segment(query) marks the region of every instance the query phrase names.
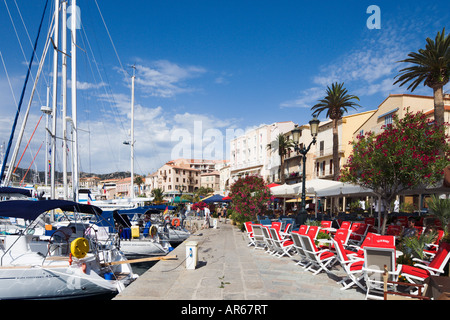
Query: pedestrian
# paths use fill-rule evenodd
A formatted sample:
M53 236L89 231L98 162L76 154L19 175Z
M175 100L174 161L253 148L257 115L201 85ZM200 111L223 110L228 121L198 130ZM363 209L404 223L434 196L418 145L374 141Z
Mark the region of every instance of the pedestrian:
M210 211L207 205L204 209L204 223L201 229L208 228L210 228Z

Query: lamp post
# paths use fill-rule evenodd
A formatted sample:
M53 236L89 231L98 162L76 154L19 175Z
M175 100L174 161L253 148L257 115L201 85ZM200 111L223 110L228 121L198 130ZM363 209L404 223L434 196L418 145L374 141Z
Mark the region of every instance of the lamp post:
M304 223L304 218L305 220L307 214L305 206L306 196L305 180L306 178L306 156L310 149L312 145L316 143L316 138L318 133L318 129L320 122L315 116L310 122L309 120L311 135L313 139L312 140L308 147L300 147L299 141L301 134L301 129L296 125L294 129L291 131L293 138L294 146L294 150L298 152L302 155L302 161L303 165L302 170L303 170L302 179L302 188L301 205L301 209L299 215L297 215L296 223L300 224Z

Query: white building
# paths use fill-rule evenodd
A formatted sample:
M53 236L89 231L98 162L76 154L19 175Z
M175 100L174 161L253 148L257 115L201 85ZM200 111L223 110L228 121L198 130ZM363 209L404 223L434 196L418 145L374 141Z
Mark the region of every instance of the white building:
M259 175L269 182L274 181L278 179L278 175L280 163L280 158L276 150L268 150L267 145L272 143L281 132L283 134L291 131L295 127L292 121L274 123L270 125L263 125L255 129L250 130L243 135L230 141L230 185L241 176L254 174Z

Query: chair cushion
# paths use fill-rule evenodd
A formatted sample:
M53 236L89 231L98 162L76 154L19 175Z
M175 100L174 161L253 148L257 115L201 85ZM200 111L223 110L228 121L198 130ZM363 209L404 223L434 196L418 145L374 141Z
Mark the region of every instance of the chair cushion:
M357 261L353 262L355 263L350 264L350 271L355 271L362 270L363 264L364 266L364 262L363 260L359 260Z
M405 273L412 276L419 277L424 279L430 276L430 272L427 270L420 268L412 266L406 265L402 265L402 274Z
M293 245L293 241L289 240L288 240L284 242L283 245L284 246L288 246Z
M334 253L333 253L329 251L325 251L325 252L320 253L319 258L321 260L327 259L334 256Z

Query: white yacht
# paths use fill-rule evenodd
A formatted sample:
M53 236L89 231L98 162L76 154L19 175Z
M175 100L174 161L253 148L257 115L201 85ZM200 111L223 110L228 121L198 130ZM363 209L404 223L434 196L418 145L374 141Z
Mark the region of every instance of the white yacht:
M30 223L21 235L5 235L3 246L0 251L0 299L52 299L85 298L92 296L119 292L137 277L132 271L131 267L122 253L115 247L113 241L100 243L95 236L85 236L83 231L77 229L68 242L56 242L50 237L49 241L42 240L42 236L33 234L34 223ZM66 211L93 214L100 214L101 210L96 207L63 200L44 200L40 201L15 200L0 202L0 216L20 218L33 221L52 210L59 209Z

